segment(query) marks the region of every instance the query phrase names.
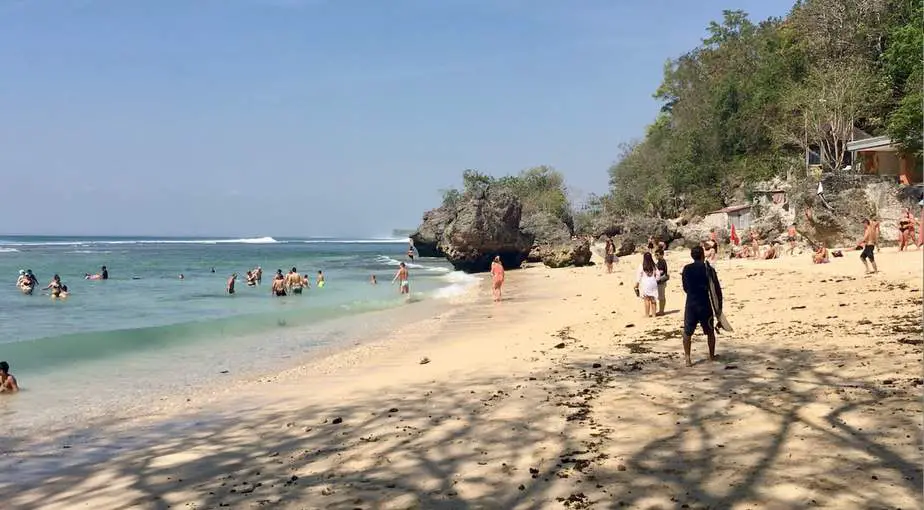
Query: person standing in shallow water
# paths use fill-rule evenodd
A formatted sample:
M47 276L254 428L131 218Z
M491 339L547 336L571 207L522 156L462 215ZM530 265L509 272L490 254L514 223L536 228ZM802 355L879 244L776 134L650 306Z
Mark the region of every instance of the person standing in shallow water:
M682 271L682 287L687 296L683 324L683 345L686 367L692 366L691 355L691 337L699 324L707 339L710 360L715 361L715 315L709 293L710 280L714 283L717 305L721 310L723 300L721 287L714 269L705 260L704 250L698 246L691 249L691 256L693 262L685 266Z
M409 276L407 268L405 263L401 262L399 265L399 268L394 277L392 282L393 284L396 280L399 284L399 293L409 295Z
M503 265L499 256L495 256L491 264L492 286L494 301L499 303L502 299L502 288L505 278L505 271Z
M17 380L9 371L10 367L7 361L0 361L0 393L14 393L19 391Z
M229 295L233 295L235 292L235 285L237 277L237 273L233 273L229 278L227 282L227 291Z

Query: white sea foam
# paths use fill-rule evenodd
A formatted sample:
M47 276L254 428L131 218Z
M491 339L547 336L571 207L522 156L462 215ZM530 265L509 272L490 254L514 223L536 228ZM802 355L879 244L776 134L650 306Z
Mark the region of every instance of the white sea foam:
M14 248L12 248L0 247L0 253L10 253L19 252L19 250Z
M381 238L359 239L338 239L318 238L316 239L309 239L294 241L295 242L310 244L323 244L327 243L344 244L376 244L397 243L401 243L405 244L410 242L410 238Z
M9 246L75 246L84 247L100 245L129 245L162 244L204 244L208 245L219 244L272 244L281 242L271 237L260 237L258 238L220 239L141 239L109 240L88 240L36 242L26 241L0 241L0 245Z
M439 278L451 284L437 289L433 292L433 296L437 298L446 299L460 296L470 291L472 287L476 285L481 281L480 277L459 271L452 271Z

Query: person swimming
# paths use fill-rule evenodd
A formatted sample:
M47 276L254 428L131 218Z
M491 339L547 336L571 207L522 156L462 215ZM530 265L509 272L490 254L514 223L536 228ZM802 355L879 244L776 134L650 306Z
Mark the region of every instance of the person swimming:
M303 281L301 275L298 274L296 267L292 267L291 271L290 271L286 277L286 286L288 290L292 292L292 294L298 295L302 294L303 288Z
M51 282L45 287L41 290L51 290L51 297L56 298L60 297L62 290L63 285L60 279L59 275L55 274Z
M226 287L228 295L233 295L235 292L235 285L237 277L237 273L233 273L229 278L227 282L227 287Z
M37 277L32 273L31 269L27 269L19 285L21 292L27 295L31 295L38 284Z
M0 393L15 393L19 391L18 383L15 377L9 372L10 366L7 361L0 361Z
M278 297L287 296L286 287L286 281L281 269L277 271L272 282L271 289L272 294Z

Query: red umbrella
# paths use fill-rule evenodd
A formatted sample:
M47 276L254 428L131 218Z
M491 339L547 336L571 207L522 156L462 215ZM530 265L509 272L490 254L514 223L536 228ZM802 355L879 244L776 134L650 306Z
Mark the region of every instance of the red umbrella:
M740 240L736 232L735 226L733 223L731 226L730 239L732 243L736 246L740 244Z

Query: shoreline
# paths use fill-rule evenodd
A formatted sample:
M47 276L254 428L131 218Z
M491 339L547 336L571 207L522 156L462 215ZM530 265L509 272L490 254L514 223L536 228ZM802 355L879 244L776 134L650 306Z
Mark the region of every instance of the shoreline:
M293 371L320 363L327 358L336 358L351 350L375 343L377 337L404 317L413 323L444 313L455 303L470 301L479 284L475 281L456 296L436 297L434 293L457 283L425 291L406 302L397 301L387 307L346 314L311 324L303 324L290 328L249 333L235 337L238 362L212 363L214 369L190 379L180 373L177 383L166 383L135 395L125 395L125 388L107 388L108 396L92 395L64 410L68 414L37 417L42 439L61 438L74 443L90 435L90 431L104 423L118 421L122 427L148 422L198 407L202 403L211 402L250 385L271 381ZM33 443L34 427L24 428L17 425L13 425L0 440L0 455L22 448L13 446ZM15 419L23 411L17 407L32 404L23 400L39 397L48 390L31 390L28 378L22 391L10 400L0 400L0 410ZM272 356L241 366L241 354L261 348L253 346L254 339L272 336ZM187 357L210 345L200 340L192 344L172 346L166 353L153 351L156 356L172 356ZM133 358L116 357L102 362L108 366L131 362L143 354L135 353ZM168 377L177 377L175 371L168 367Z
M6 472L28 473L28 481L0 483L0 491L16 508L64 508L76 506L162 508L168 505L304 508L350 507L369 508L533 508L538 507L605 508L620 501L633 508L696 506L792 508L812 503L833 508L861 508L872 503L914 508L921 484L920 343L921 266L920 255L882 253L880 267L887 273L865 278L858 260L814 266L801 258L734 262L718 266L735 333L719 336L720 364L704 363L704 338L694 337L694 368L683 370L679 336L679 277L672 278L667 317L645 320L630 287L638 257L625 257L610 276L600 267L554 269L532 267L510 272L503 303L492 304L484 280L477 287L477 300L407 325L380 339L278 374L272 380L234 389L142 426L133 423L102 439L65 448L51 440L45 455L25 451L2 459ZM668 261L675 276L686 258L670 253Z

